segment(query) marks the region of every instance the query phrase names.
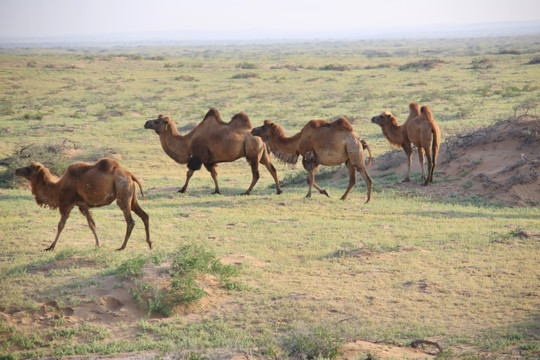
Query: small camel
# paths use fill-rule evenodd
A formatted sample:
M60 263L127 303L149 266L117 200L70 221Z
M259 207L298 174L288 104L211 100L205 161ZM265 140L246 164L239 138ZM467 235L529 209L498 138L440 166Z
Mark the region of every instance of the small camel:
M371 153L365 141L359 138L348 121L344 118L340 118L331 123L324 120L315 119L308 122L300 132L291 137L286 136L281 126L266 119L263 126L254 128L251 133L262 138L270 150L277 158L286 163L295 164L301 154L303 167L308 171L307 181L309 188L306 197L311 197L312 185L322 194L329 196L326 190L322 189L315 183L314 176L318 171L320 165L336 166L345 162L349 172L349 182L348 187L340 200L345 200L348 194L357 181L355 171L359 171L366 184L367 190L367 198L366 203L370 201L373 182L367 171L364 161L364 154L363 149L367 148L370 156L368 166L371 162Z
M390 113L386 111L380 115L372 118L372 122L381 126L383 134L394 148L404 150L408 159L408 163L407 176L401 181L406 182L410 181L410 169L412 161L412 148L411 143L415 145L418 150L420 164L422 169L422 179L425 180L424 185L426 186L433 181L433 176L440 144L441 136L439 128L433 119L431 111L427 105L420 108L418 103L411 102L409 106L410 112L406 121L403 125L399 125L396 118ZM424 151L428 162L428 172L427 177L424 168Z
M138 184L144 199L141 183L137 178L128 171L122 168L118 162L112 159L103 158L93 164L79 162L69 165L60 180L49 171L42 163L32 162L29 166L17 169L14 173L29 180L32 192L38 205L54 209L58 208L62 218L58 224L57 233L54 241L46 250L54 250L56 244L73 207L78 206L82 214L86 217L88 224L95 238L96 246L101 246L96 231L96 226L91 214L91 208L109 205L116 199L118 205L123 212L127 225L126 233L123 244L118 250L123 250L126 246L135 223L131 215L131 211L135 212L143 221L146 233L146 241L149 247L152 248L149 231L149 217L138 204L135 183Z
M186 193L189 181L195 171L200 169L202 164L210 172L215 184L215 194L220 194L216 168L218 163L225 162L231 162L243 157L247 159L252 171L252 182L244 195L249 195L259 178L259 163L265 165L275 181L277 195L282 193L277 176L277 172L263 142L257 137L250 134L252 127L247 115L241 112L235 115L229 123L224 122L216 108L211 108L200 123L190 132L184 136L180 135L175 124L169 116L159 115L157 119L147 121L143 127L154 130L159 136L162 147L166 154L178 163L189 165L185 183L179 192Z

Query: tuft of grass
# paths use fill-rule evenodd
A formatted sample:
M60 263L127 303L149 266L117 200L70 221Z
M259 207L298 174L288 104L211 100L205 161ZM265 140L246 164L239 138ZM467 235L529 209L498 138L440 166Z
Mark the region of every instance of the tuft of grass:
M444 60L436 58L427 58L429 59L418 60L420 61L412 62L408 63L401 66L398 69L402 71L407 70L411 70L415 71L422 70L431 70L441 66L446 63Z
M335 359L339 354L339 349L343 343L343 341L338 334L334 332L327 327L321 326L311 328L307 327L298 327L285 337L284 342L284 347L290 358L291 357L301 359Z

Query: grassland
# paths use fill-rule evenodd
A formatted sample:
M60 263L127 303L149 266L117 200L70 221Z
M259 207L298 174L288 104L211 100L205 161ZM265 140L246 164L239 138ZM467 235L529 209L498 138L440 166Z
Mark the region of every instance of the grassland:
M364 188L361 182L343 203L339 200L348 180L331 175L320 181L333 196L305 199L306 187L292 182L302 168L277 164L278 174L285 183L284 194L275 196L270 175L262 168L260 181L250 197L236 196L247 188L252 174L243 160L218 166L222 196L210 195L214 185L204 169L194 175L187 196L175 193L184 181L185 169L164 155L155 132L143 129L144 121L161 113L172 116L182 133L200 121L210 106L218 107L224 120L243 110L257 127L265 118L279 123L291 134L312 118L332 119L345 115L378 156L390 149L370 118L385 109L405 119L410 100L430 105L444 137L510 117L524 103L534 110L540 95L540 67L531 60L539 56L539 36L483 39L334 42L295 44L29 49L0 49L0 158L6 158L0 193L0 354L6 358L62 357L137 352L188 358L214 357L239 353L259 358L280 358L302 355L297 349L307 333L325 348L357 340L407 345L415 339L429 339L443 344L442 358L536 358L540 352L539 238L521 236L522 231L540 231L538 208L512 208L476 202L454 202L425 198L420 187L415 195L405 195L380 184L386 180L375 177L375 193L370 204L364 204ZM133 323L120 316L112 322L83 321L65 311L101 301L94 291L113 278L121 289L127 281L116 275L121 264L154 254L171 259L181 246L198 244L221 257L241 255L238 290L217 289L216 302L195 311L196 316L181 314L167 318L143 315ZM42 251L53 240L59 214L37 207L28 189L12 184L14 160L22 162L34 160L34 155L61 169L67 162L113 156L143 181L149 199L140 204L151 215L151 232L155 248L149 253L139 221L125 252L114 252L123 237L125 222L116 205L94 210L94 216L104 245L97 250L84 218L73 212L53 254Z

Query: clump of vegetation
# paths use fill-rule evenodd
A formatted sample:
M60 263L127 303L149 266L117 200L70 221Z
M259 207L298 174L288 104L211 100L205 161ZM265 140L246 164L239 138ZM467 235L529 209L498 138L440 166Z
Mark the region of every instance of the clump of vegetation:
M515 49L500 49L498 53L498 54L503 55L520 55L523 53L519 50Z
M122 277L135 280L136 287L130 291L136 303L146 308L149 314L154 313L166 316L172 315L177 307L186 305L197 304L207 293L199 282L207 275L219 277L221 286L228 290L239 289L240 285L230 279L238 274L238 268L230 265L223 265L212 253L197 245L187 245L178 249L174 255L168 273L170 277L170 286L162 287L144 279L144 266L150 262L157 266L161 264L162 260L161 256L146 257L141 255L123 262L116 270L116 274Z
M430 59L425 59L414 62L408 63L399 67L399 70L403 71L406 70L429 70L442 66L446 62L442 60L437 58L428 58Z
M493 62L490 59L486 58L481 58L479 59L473 59L471 63L471 68L474 70L485 70L493 68L494 66Z
M236 68L241 69L245 69L250 70L257 69L258 67L256 64L247 62L243 62L236 65Z
M15 188L18 184L17 180L14 174L16 169L22 167L27 166L34 161L40 162L50 169L53 174L58 175L63 174L69 163L69 159L61 152L67 148L66 146L67 140L63 144L55 145L31 145L25 146L7 158L0 161L0 166L2 166L6 169L0 173L0 188Z
M255 73L251 72L248 72L244 73L240 73L233 76L232 79L243 79L252 78L256 78L260 77Z
M343 65L329 64L321 67L319 67L319 70L326 71L346 71L350 70L350 67L347 65Z
M285 347L291 357L302 359L335 359L339 354L339 349L343 343L343 340L335 333L331 331L326 327L319 326L321 327L310 328L299 328L292 332L284 341Z
M540 64L540 56L534 56L527 64L531 65L536 64Z

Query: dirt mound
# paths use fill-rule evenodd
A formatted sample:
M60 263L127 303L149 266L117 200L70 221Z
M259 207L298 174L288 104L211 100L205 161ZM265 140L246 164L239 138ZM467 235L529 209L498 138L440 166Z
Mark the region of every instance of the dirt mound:
M540 120L537 116L525 115L498 122L493 125L464 134L449 137L441 146L434 184L424 188L419 180L412 177L410 183L397 183L398 188L408 191L415 189L424 194L440 198L464 198L479 197L490 202L500 202L514 206L538 206L540 202L540 181L539 177L540 167ZM374 166L369 170L371 175L379 175L394 171L397 176L403 177L406 172L406 158L403 151L391 151L374 160ZM414 154L411 172L421 172L417 156Z

